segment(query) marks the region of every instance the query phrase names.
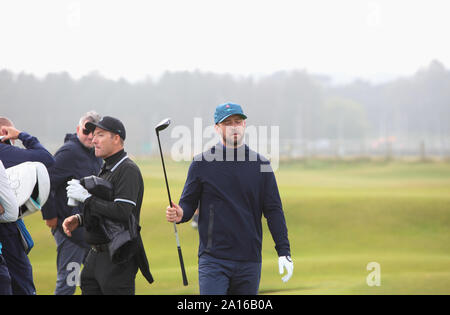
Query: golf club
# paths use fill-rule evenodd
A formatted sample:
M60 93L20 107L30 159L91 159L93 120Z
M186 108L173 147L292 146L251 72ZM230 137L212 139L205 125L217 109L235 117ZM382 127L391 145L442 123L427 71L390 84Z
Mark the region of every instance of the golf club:
M159 132L165 129L169 126L171 122L169 118L167 118L163 120L155 127L155 129L158 141L161 158L164 173L166 186L169 200L169 204L171 208L172 207L172 203L170 193L168 182L162 150L159 136ZM179 238L176 225L176 222L173 223L174 227L174 230L177 244L178 252L183 281L184 286L188 286L188 282L185 270L182 254Z

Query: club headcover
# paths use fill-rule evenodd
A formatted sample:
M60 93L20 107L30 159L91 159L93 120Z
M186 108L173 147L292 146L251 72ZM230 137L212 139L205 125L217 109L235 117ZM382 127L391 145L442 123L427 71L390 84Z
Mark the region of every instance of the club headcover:
M89 193L100 198L104 200L111 201L113 200L114 192L113 185L108 181L99 177L93 175L80 179L80 184L87 189Z

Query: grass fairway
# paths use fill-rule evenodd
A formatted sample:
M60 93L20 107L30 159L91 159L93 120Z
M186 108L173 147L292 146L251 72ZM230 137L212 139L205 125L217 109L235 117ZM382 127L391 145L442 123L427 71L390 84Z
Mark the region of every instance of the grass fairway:
M288 283L283 283L278 273L277 258L272 238L264 221L263 263L260 287L260 294L450 294L450 163L352 162L329 162L313 161L308 163L294 162L281 163L276 173L287 222L292 254L295 264L294 275ZM165 221L165 208L168 203L160 160L140 160L139 164L145 180L145 193L141 216L142 233L155 283L149 286L138 272L136 294L198 294L197 256L198 238L197 232L188 224L179 225L179 233L190 286L183 287L172 225ZM33 266L37 294L53 294L56 277L56 248L54 240L38 214L24 219L35 241L35 247L29 256ZM169 162L167 167L173 200L178 201L186 176L189 164ZM365 268L370 261L380 263L381 286L367 286L366 279L370 272Z

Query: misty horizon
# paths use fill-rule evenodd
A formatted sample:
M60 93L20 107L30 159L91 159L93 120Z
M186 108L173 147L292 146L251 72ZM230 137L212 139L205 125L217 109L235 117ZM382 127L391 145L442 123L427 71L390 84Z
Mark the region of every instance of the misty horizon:
M176 73L197 73L210 74L222 76L229 76L236 80L244 79L242 80L251 79L256 80L278 73L282 73L303 72L316 77L321 78L332 85L345 85L354 83L356 81L364 81L370 84L375 85L387 83L400 79L410 77L427 67L434 62L444 65L439 59L433 59L426 65L418 65L416 69L408 73L381 72L365 74L356 74L341 72L318 72L310 71L306 68L298 69L294 68L290 69L282 69L268 73L242 73L220 72L199 69L189 70L165 70L158 74L148 74L139 78L130 78L130 76L125 75L113 77L103 74L101 70L95 69L91 70L81 75L75 75L66 70L56 71L51 71L44 73L35 73L32 71L14 71L5 67L0 69L0 71L6 71L12 73L14 77L21 75L26 75L33 76L40 80L44 80L47 76L63 74L67 74L71 79L77 81L87 76L95 75L111 81L120 81L124 80L131 84L142 83L148 80L158 82L165 74Z
M164 118L171 117L175 126L180 125L192 130L194 119L201 118L205 125L212 124L212 116L216 106L229 101L241 104L248 117L248 124L256 126L279 126L280 153L292 156L302 156L314 154L338 155L349 154L403 154L422 155L426 152L439 156L450 155L450 72L439 60L434 60L426 67L419 68L413 75L377 84L363 80L355 80L345 84L331 84L329 76L299 71L282 71L259 77L235 77L231 75L208 72L165 72L158 80L150 79L133 83L123 80L114 81L94 72L75 80L66 72L50 74L41 79L33 75L0 70L0 115L11 118L18 127L36 136L54 150L67 132L73 132L80 116L86 111L95 110L101 114L118 117L123 121L127 129L127 145L131 153L147 155L155 152L154 125ZM170 144L177 139L169 139Z

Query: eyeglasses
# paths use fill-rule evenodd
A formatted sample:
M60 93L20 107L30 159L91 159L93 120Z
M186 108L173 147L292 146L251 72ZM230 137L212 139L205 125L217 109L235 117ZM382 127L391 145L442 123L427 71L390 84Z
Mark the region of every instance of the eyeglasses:
M84 135L88 135L92 132L88 129L83 128L82 132Z

